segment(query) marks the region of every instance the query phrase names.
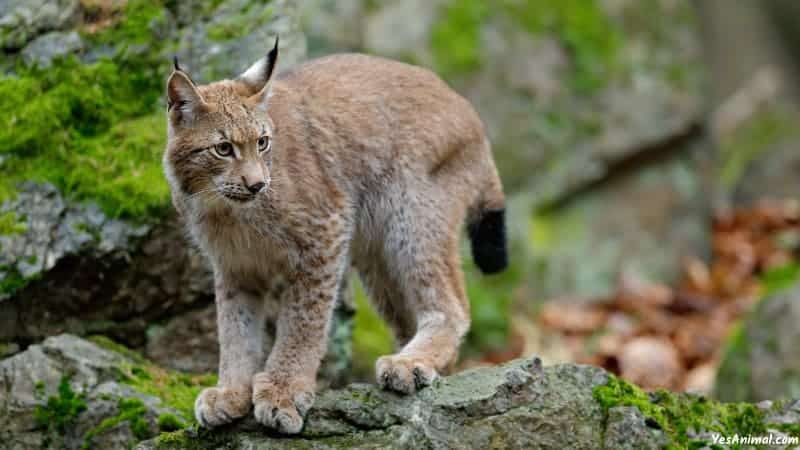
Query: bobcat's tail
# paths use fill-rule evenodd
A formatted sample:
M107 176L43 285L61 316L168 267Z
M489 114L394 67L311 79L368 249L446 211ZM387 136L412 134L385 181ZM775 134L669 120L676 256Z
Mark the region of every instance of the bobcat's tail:
M494 274L502 271L508 266L508 256L505 217L505 200L500 179L492 162L490 181L484 192L481 200L473 212L468 222L468 233L471 243L472 253L475 263L484 274Z

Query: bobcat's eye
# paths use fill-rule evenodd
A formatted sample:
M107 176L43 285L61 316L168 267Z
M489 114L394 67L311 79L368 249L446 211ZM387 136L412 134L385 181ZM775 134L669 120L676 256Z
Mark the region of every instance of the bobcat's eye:
M234 152L233 145L229 142L223 142L218 144L213 147L214 151L221 157L228 157L233 156Z
M265 135L260 137L257 142L258 147L258 151L263 153L264 152L269 151L271 148L271 141L270 137Z

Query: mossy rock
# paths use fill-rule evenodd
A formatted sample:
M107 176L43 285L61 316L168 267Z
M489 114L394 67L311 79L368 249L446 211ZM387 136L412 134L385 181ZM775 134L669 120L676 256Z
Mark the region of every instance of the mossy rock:
M661 391L649 394L597 368L570 364L542 368L538 359L513 361L502 366L469 370L440 380L431 387L411 396L398 396L367 385L352 385L344 389L323 392L309 413L303 430L298 436L277 436L265 430L251 418L211 431L194 428L161 435L138 446L139 450L162 449L245 448L374 449L498 448L507 449L547 448L594 449L693 449L713 446L714 436L798 436L797 426L786 424L800 413L797 405L789 402L757 406L743 403L723 404L703 397Z
M196 396L203 387L215 384L215 376L189 376L160 368L133 352L104 338L98 338L96 343L68 335L60 335L46 340L0 362L0 385L5 393L0 396L0 441L11 448L35 449L40 448L125 448L163 432L174 431L194 423L192 405Z
M797 323L800 318L800 284L797 283L799 271L793 270L794 283L789 288L773 293L760 301L756 307L732 333L727 342L724 357L717 375L715 386L715 396L727 401L754 401L800 398L800 352L797 348L797 343L800 338Z

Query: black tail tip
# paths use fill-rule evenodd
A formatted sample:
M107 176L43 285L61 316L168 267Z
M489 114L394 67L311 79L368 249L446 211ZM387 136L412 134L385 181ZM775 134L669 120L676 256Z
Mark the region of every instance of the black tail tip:
M468 231L471 242L473 258L479 269L486 274L493 274L503 271L508 265L508 256L506 240L505 209L483 211L480 217L474 222L469 224Z

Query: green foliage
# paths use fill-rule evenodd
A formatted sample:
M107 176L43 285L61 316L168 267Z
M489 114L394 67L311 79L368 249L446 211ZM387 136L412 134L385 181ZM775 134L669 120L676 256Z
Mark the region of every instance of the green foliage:
M49 431L56 431L62 434L70 427L80 413L86 410L86 405L84 394L74 392L70 384L70 376L63 376L58 386L58 395L48 397L46 405L38 405L34 411L34 418L38 426L45 428ZM36 387L37 392L44 392L44 386L41 382L37 382Z
M742 403L721 403L699 396L660 391L649 394L639 388L616 377L609 375L609 382L594 389L594 396L605 410L617 406L632 406L638 408L644 416L655 422L671 439L670 449L697 449L712 444L703 440L692 439L689 434L703 431L716 432L724 436L742 435L763 436L767 431L764 422L764 413L752 404Z
M511 311L513 288L519 284L521 280L519 265L514 262L503 272L499 274L488 276L481 274L472 262L466 263L469 259L465 256L465 275L466 287L471 309L471 326L467 336L465 352L470 353L502 349L508 345L509 322Z
M154 435L149 423L145 416L147 410L145 405L140 399L134 398L121 398L118 402L118 415L107 418L102 421L96 426L88 431L84 436L84 449L92 448L92 441L94 437L114 428L121 423L128 422L128 425L136 438L140 440L148 439Z
M160 431L165 432L171 432L175 431L180 430L186 427L186 423L175 415L167 413L165 413L158 416L157 423Z
M374 309L370 303L360 283L355 282L354 296L356 303L356 311L353 323L353 368L354 372L364 377L372 377L375 362L378 357L393 353L394 342L392 333L384 321Z
M164 115L156 113L167 65L159 55L159 39L153 39L152 26L164 18L164 9L158 2L130 1L125 5L124 20L101 32L87 36L87 40L116 46L114 55L91 64L83 64L72 58L58 61L47 70L19 67L16 75L0 77L0 93L6 113L0 117L0 155L7 158L0 170L0 202L14 195L16 183L22 180L50 181L74 199L95 199L109 215L137 218L160 212L168 203L167 186L160 173L160 156L164 143ZM141 44L146 42L152 46L143 52Z
M26 223L21 221L16 212L12 211L0 214L0 235L23 234L27 229Z
M481 65L480 56L480 28L490 11L487 3L480 0L460 0L450 2L444 9L442 19L435 24L431 31L431 48L437 65L436 70L444 76L448 77L460 73L467 73L479 69Z
M3 277L0 281L0 293L12 295L27 285L30 280L22 276L16 268L3 265L0 265L0 271L3 275Z
M118 54L127 54L139 50L131 47L150 46L158 47L161 42L155 32L160 27L167 25L166 7L169 1L157 0L127 0L119 20L113 26L103 29L99 33L84 34L84 38L95 44L103 44L114 46Z
M800 280L800 264L793 263L783 266L769 269L763 273L760 277L761 282L763 287L762 296L766 297L793 286Z

